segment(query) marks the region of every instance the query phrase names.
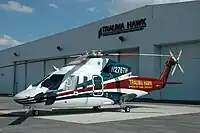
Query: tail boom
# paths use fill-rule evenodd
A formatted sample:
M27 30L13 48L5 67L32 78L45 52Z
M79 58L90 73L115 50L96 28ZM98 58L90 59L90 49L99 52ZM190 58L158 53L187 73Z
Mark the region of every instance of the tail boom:
M169 74L173 65L177 64L176 63L172 57L171 56L167 62L166 61L166 66L163 72L160 77L160 80L166 83L168 79Z
M177 64L176 60L172 57L170 57L168 61L166 63L165 69L163 71L160 77L160 78L143 77L136 77L129 79L129 89L133 89L140 90L144 91L149 92L161 89L165 87L167 83L168 84L182 84L182 82L168 82L168 77L171 70L173 66Z

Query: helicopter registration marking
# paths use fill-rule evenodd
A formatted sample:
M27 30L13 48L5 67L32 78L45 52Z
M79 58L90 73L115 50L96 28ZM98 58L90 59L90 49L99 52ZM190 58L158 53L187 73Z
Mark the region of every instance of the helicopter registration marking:
M152 81L149 81L145 80L147 81L143 80L136 80L133 79L129 80L129 87L132 88L147 88L145 89L149 88L152 88Z
M128 72L128 68L124 67L113 66L112 68L111 66L111 72L123 74L121 73L127 73Z

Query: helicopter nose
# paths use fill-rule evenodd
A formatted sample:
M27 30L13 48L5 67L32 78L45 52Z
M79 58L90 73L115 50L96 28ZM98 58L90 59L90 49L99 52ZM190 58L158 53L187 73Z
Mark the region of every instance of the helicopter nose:
M14 97L14 99L23 99L24 98L21 92L19 93L17 93Z
M26 99L27 101L29 97L25 95L24 91L20 92L13 97L15 98L13 98L16 103L23 104L24 101L25 103Z

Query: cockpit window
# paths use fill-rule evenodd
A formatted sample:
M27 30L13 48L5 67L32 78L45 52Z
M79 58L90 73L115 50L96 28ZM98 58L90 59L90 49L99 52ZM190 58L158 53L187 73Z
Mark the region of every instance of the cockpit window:
M50 90L55 90L59 88L59 87L62 82L65 75L61 74L53 74L50 78L46 79L41 85L41 87L45 87L49 89Z

